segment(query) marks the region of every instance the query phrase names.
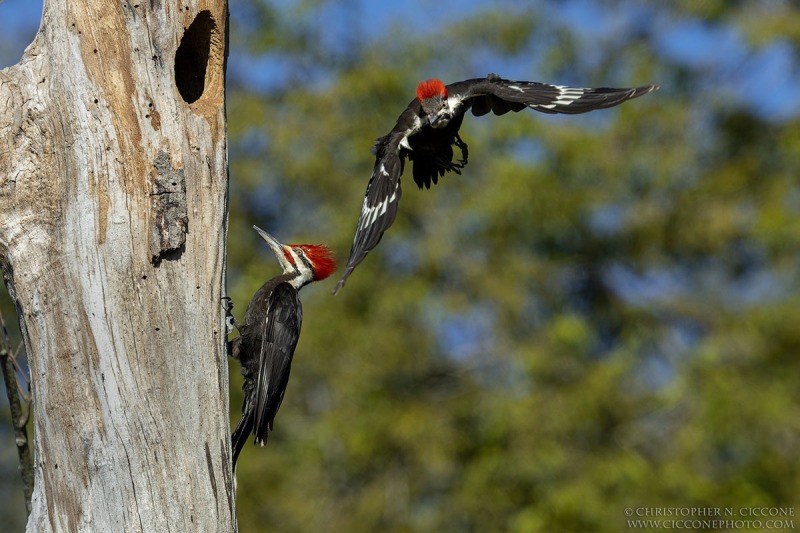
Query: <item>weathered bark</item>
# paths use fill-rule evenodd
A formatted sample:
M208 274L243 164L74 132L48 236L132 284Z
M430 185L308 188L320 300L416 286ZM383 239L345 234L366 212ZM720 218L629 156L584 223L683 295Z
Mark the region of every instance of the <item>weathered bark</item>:
M224 95L227 1L181 1L46 0L40 31L18 65L0 72L0 260L7 286L16 304L30 363L35 411L34 429L35 487L28 531L232 531L235 527L229 452L228 375L220 299L223 286L227 191L227 167Z

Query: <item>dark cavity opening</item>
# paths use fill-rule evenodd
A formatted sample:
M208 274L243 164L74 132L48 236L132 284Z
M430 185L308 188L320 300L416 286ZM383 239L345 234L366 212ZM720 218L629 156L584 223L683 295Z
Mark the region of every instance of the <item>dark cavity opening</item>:
M206 10L199 13L184 34L175 56L175 71L176 83L178 90L185 102L190 103L194 102L200 98L204 92L206 72L209 58L212 31L216 31L216 26L211 15L210 11Z

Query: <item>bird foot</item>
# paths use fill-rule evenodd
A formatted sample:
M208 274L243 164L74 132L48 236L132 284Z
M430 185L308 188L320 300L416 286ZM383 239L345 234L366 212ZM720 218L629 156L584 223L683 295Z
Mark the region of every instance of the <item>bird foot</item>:
M467 165L468 161L468 156L469 152L468 150L468 146L456 133L454 145L461 151L462 158L459 161L458 168L463 168Z
M226 314L226 328L227 334L231 334L235 328L238 332L239 328L239 325L232 313L232 310L234 306L231 298L226 296L221 298L223 308Z

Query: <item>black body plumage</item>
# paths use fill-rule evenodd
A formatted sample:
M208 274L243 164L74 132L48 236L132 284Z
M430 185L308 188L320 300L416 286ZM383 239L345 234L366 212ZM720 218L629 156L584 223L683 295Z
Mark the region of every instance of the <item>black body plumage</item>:
M293 356L300 334L302 322L302 307L297 290L287 282L293 277L287 273L267 281L256 293L247 308L244 321L239 327L240 336L231 342L231 355L240 362L244 381L243 385L244 399L241 418L232 435L234 469L240 452L252 433L257 444L264 445L273 426L274 420L283 400L289 378Z

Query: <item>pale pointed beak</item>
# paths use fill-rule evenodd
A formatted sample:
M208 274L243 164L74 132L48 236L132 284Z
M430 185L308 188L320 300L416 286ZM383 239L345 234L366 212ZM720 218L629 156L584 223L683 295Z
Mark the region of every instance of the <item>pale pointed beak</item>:
M446 111L438 113L430 118L429 123L431 127L436 128L443 127L447 125L450 121L452 117L450 113Z
M254 225L253 227L266 242L272 250L276 257L280 263L283 270L286 271L294 269L294 265L288 260L284 251L286 247L274 237L258 227Z

